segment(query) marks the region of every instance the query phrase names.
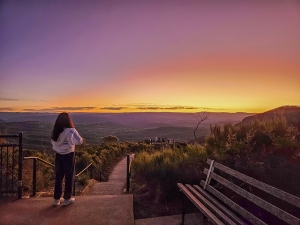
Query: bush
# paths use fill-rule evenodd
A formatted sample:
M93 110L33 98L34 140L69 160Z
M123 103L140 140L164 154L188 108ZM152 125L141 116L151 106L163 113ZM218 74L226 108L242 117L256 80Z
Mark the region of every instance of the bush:
M267 121L260 121L256 120L249 125L232 126L229 122L222 127L218 125L212 126L210 128L210 134L206 138L205 148L208 155L217 159L223 160L228 159L242 157L244 156L249 157L254 152L257 154L264 154L270 150L267 149L272 149L273 152L275 148L289 148L298 149L299 154L299 141L297 144L297 133L296 128L288 125L286 119L282 117L278 117Z
M176 183L180 182L199 183L201 178L200 174L207 157L203 147L199 146L188 146L184 149L180 148L173 150L170 148L160 151L148 152L144 151L136 154L132 164L132 177L135 189L134 191L140 189L140 187L146 187L146 190L151 198L157 202L167 201L175 197L178 193L178 191Z
M109 135L111 136L107 136L102 139L102 142L105 143L105 142L110 143L118 142L120 140L115 136Z
M110 170L119 159L130 153L132 145L136 145L140 149L142 148L140 144L126 143L121 143L114 141L105 141L98 145L83 145L76 147L75 156L76 164L75 169L77 174L85 168L91 163L95 166L102 171L102 180L107 180L110 172ZM37 179L37 191L49 191L50 188L53 188L54 176L54 168L53 168L42 163L38 162ZM23 175L24 189L30 193L31 193L32 189L32 160L24 160L24 171ZM37 151L24 151L24 156L33 156L41 158L53 164L54 164L55 152L52 150L50 154ZM79 177L78 176L78 180L83 183L88 179L88 170ZM94 175L97 180L101 177L97 177L98 173L96 171ZM116 140L110 136L109 140Z

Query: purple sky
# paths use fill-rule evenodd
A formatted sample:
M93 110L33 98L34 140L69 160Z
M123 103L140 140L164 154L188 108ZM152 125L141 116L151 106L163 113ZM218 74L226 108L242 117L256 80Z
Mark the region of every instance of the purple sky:
M0 111L53 111L70 110L127 112L147 109L153 107L168 111L177 107L177 111L196 111L207 109L218 111L238 111L259 112L283 105L300 105L300 1L260 1L142 1L130 1L126 3L121 1L2 1L0 19L0 41L1 45L0 62Z

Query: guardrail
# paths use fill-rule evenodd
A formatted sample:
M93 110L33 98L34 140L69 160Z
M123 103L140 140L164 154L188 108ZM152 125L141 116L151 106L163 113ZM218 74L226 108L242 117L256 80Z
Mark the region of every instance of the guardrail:
M35 196L36 196L36 187L37 182L36 178L37 172L37 161L39 161L45 164L53 167L54 169L54 165L38 157L24 157L24 160L33 160L33 167L32 184L32 195Z
M18 199L22 199L22 184L23 186L22 177L22 170L23 148L23 143L22 132L18 133L20 134L14 135L0 135L0 138L18 138L18 144L14 143L4 143L0 144L0 196L3 193L17 193ZM19 148L16 150L17 146ZM4 152L3 150L4 147Z
M33 165L32 170L33 168L32 181L32 195L35 196L37 189L37 160L45 164L54 168L55 166L51 163L44 160L38 157L33 156L31 157L23 157L23 143L22 132L18 133L20 134L14 135L0 135L0 138L6 139L9 138L18 138L18 143L1 143L0 146L0 196L3 193L13 193L17 192L18 196L18 200L22 198L22 192L23 182L22 178L23 168L23 160L33 160ZM99 174L99 181L101 182L102 178L101 177L101 170L99 169L91 163L75 176L73 192L75 196L75 183L79 176L83 174L86 170L90 168L90 174L91 180L93 177L93 169L98 170ZM16 169L16 164L19 166ZM13 171L17 171L17 175L15 172ZM16 176L18 178L16 181Z
M103 181L102 180L102 174L101 170L97 168L97 167L92 164L94 163L90 163L87 167L85 167L82 171L75 175L74 183L73 184L73 196L75 196L75 188L76 188L75 184L78 179L79 176L83 174L83 173L89 169L90 169L90 179L93 179L93 168L97 170L98 170L99 174L99 182Z
M127 173L126 179L127 177L126 186L126 192L129 192L130 186L131 169L131 164L134 157L130 157L129 153L128 155L127 153L127 171L126 175Z
M39 161L54 168L56 166L51 163L44 160L38 157L24 157L24 160L33 160L33 166L32 185L32 196L36 196L37 188L37 182L36 178L37 172L37 161ZM86 167L82 171L75 175L75 177L73 185L73 194L75 197L75 184L78 179L79 176L89 169L90 169L90 177L92 180L93 176L93 168L99 171L99 180L101 183L101 170L100 170L95 166L91 163Z

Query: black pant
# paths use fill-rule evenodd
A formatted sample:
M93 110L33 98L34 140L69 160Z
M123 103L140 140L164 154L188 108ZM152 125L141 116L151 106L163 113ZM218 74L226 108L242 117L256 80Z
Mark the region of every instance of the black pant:
M70 199L72 194L73 181L74 175L74 167L75 163L74 162L75 158L74 156L74 152L72 152L64 155L56 153L55 164L55 184L54 195L54 199L60 199L60 198L62 194L62 188L63 180L65 177L65 186L63 199Z

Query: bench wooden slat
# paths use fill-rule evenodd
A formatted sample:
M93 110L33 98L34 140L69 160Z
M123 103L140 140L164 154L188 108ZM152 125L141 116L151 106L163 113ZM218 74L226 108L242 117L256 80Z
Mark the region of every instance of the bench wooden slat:
M224 213L230 218L236 222L237 224L242 225L248 225L233 213L225 207L215 198L207 192L201 188L201 187L197 185L193 185L194 188L199 192L207 199L213 204L216 206Z
M237 204L221 193L214 188L210 185L208 185L206 189L209 192L215 196L219 199L225 204L229 206L231 208L236 212L248 220L253 224L258 225L268 225L262 221L258 218L243 208ZM205 181L201 181L200 184L203 187L205 183L203 182Z
M230 175L239 179L255 187L281 199L300 208L300 198L299 198L281 190L264 183L248 176L236 171L221 164L216 162L214 162L214 167L223 171ZM213 160L207 159L207 163L210 165Z
M300 221L299 219L288 213L275 206L256 196L248 192L236 185L230 182L218 175L214 173L211 174L212 179L216 180L216 181L234 191L240 195L246 198L250 201L254 203L264 209L291 225L299 225ZM206 175L208 171L206 168L204 172Z
M211 179L210 175L214 170L214 165L213 167L214 161L215 160L211 160L210 163L210 165L206 179L205 184L203 189L205 189L208 184L210 184Z
M208 218L210 218L212 223L216 225L223 225L225 224L221 221L208 209L190 192L182 183L177 183L178 188L188 197L190 201L192 201L195 206Z
M202 195L197 191L190 185L189 186L188 184L184 186L195 195L205 206L209 208L209 210L218 215L221 221L222 220L224 223L232 225L236 225L237 223L233 221L219 209L210 202Z

